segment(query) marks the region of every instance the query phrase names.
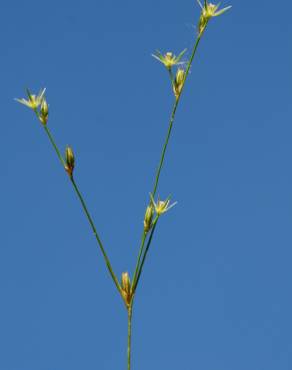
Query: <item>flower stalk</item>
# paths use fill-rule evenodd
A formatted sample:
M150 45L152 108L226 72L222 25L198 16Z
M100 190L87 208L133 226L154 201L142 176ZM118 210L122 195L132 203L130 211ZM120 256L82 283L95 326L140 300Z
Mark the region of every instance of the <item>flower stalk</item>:
M27 99L15 99L20 103L31 109L36 115L37 119L41 122L47 136L62 166L66 172L79 201L90 226L102 255L111 278L125 305L127 311L128 325L127 348L127 370L131 370L132 317L134 301L136 292L153 239L160 217L174 206L177 203L170 204L170 196L163 201L156 197L158 189L161 172L164 166L166 153L172 132L177 110L179 105L186 81L188 76L201 39L211 18L216 17L226 12L231 6L219 10L219 4L215 5L205 0L203 4L198 0L201 10L198 26L198 34L192 50L190 58L187 62L183 62L182 59L186 52L186 48L177 56L171 52L163 54L158 51L152 56L163 64L168 71L174 96L174 100L170 116L165 139L162 148L160 157L154 178L153 189L144 215L142 235L133 275L131 280L127 271L122 273L120 283L115 273L84 199L75 181L74 175L76 166L74 153L72 148L67 146L65 150L65 156L63 157L48 127L49 111L49 106L45 97L45 89L41 90L38 95L31 94L27 89ZM176 71L172 71L175 67Z
M119 293L123 298L121 287L115 274L102 242L100 238L95 225L82 195L75 181L73 176L73 172L75 165L75 158L73 152L73 150L69 147L66 148L65 156L66 160L64 160L58 147L47 125L43 125L45 131L63 167L68 174L72 185L75 192L81 204L83 210L93 232L94 236L96 240L105 262L106 266L111 277ZM37 109L33 109L39 120L40 114Z
M127 310L128 324L128 328L127 347L127 370L131 370L131 350L132 332L132 310L133 306L131 302L131 304Z

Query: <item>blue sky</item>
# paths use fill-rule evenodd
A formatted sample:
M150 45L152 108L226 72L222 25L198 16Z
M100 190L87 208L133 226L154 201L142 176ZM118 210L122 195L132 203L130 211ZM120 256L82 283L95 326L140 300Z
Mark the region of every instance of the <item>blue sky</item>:
M0 16L1 64L1 169L0 328L0 370L99 370L126 369L126 312L108 276L99 251L74 193L40 125L29 110L15 103L12 98L24 96L24 87L30 87L34 91L46 86L50 110L49 125L60 147L72 145L76 154L76 177L117 273L133 270L145 208L165 135L173 98L166 71L150 55L155 50L178 52L193 45L200 7L193 1L149 0L144 2L103 0L28 2L16 1L2 3ZM199 48L177 115L159 191L162 198L172 194L178 205L161 220L137 295L133 323L133 369L202 370L290 370L292 366L291 229L292 220L291 29L291 2L233 1L231 11L211 22Z

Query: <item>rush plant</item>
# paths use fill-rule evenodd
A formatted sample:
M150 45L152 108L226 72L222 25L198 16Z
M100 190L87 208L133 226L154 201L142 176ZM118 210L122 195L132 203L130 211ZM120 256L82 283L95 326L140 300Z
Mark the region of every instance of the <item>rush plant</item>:
M54 139L48 126L49 114L49 106L46 100L45 93L45 88L41 90L38 95L34 95L27 89L27 99L15 99L20 103L31 109L41 124L62 166L67 174L71 184L80 202L82 208L92 230L110 276L115 286L118 293L122 298L127 313L128 323L127 358L127 369L131 370L131 346L132 316L137 289L139 284L150 247L161 216L162 216L176 204L171 202L169 198L162 200L157 196L160 176L165 161L165 157L176 114L189 73L200 42L210 20L226 12L230 6L219 10L219 4L215 5L205 0L203 4L198 0L200 8L200 14L197 28L197 32L193 47L188 60L182 61L182 59L186 54L186 50L184 50L176 56L173 52L162 53L158 51L152 56L164 65L167 71L169 76L174 98L167 131L153 183L153 187L150 193L149 202L146 207L140 244L137 254L136 264L133 270L131 279L128 272L123 272L120 280L115 273L105 248L83 197L75 180L75 156L71 147L66 147L64 157Z

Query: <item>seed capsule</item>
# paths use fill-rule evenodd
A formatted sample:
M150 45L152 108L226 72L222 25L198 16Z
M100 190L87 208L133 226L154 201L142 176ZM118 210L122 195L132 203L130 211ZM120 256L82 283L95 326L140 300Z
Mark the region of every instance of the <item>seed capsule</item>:
M128 272L123 272L125 273L122 273L121 281L121 285L123 298L127 306L129 306L132 298L131 285L130 278Z
M73 151L71 147L67 146L66 148L65 155L66 162L65 169L66 171L69 175L71 178L73 175L73 173L75 165L75 159Z
M152 225L152 220L154 211L153 208L152 204L146 208L146 210L144 218L144 232L147 233L151 229Z
M47 124L49 111L47 101L46 103L45 97L42 101L41 105L39 118L41 122L45 125Z

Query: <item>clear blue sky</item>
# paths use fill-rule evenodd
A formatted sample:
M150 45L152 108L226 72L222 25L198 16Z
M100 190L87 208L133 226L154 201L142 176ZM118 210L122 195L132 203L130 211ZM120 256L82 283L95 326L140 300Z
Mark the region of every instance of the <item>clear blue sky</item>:
M40 125L29 110L13 101L14 97L23 97L25 86L35 90L46 86L50 110L50 127L59 145L72 144L77 158L76 179L87 201L117 273L133 270L142 224L144 211L165 133L173 99L166 70L150 56L155 49L178 52L193 45L199 9L195 1L152 0L144 1L82 0L40 2L15 0L2 2L0 16L1 65L0 114L2 131L0 140L1 176L0 291L0 370L110 370L126 369L126 313L109 277L76 197ZM292 370L292 300L291 296L292 262L292 99L291 1L232 1L232 10L211 22L203 39L182 99L161 180L159 194L165 198L170 192L179 204L160 223L137 296L133 324L133 370Z

